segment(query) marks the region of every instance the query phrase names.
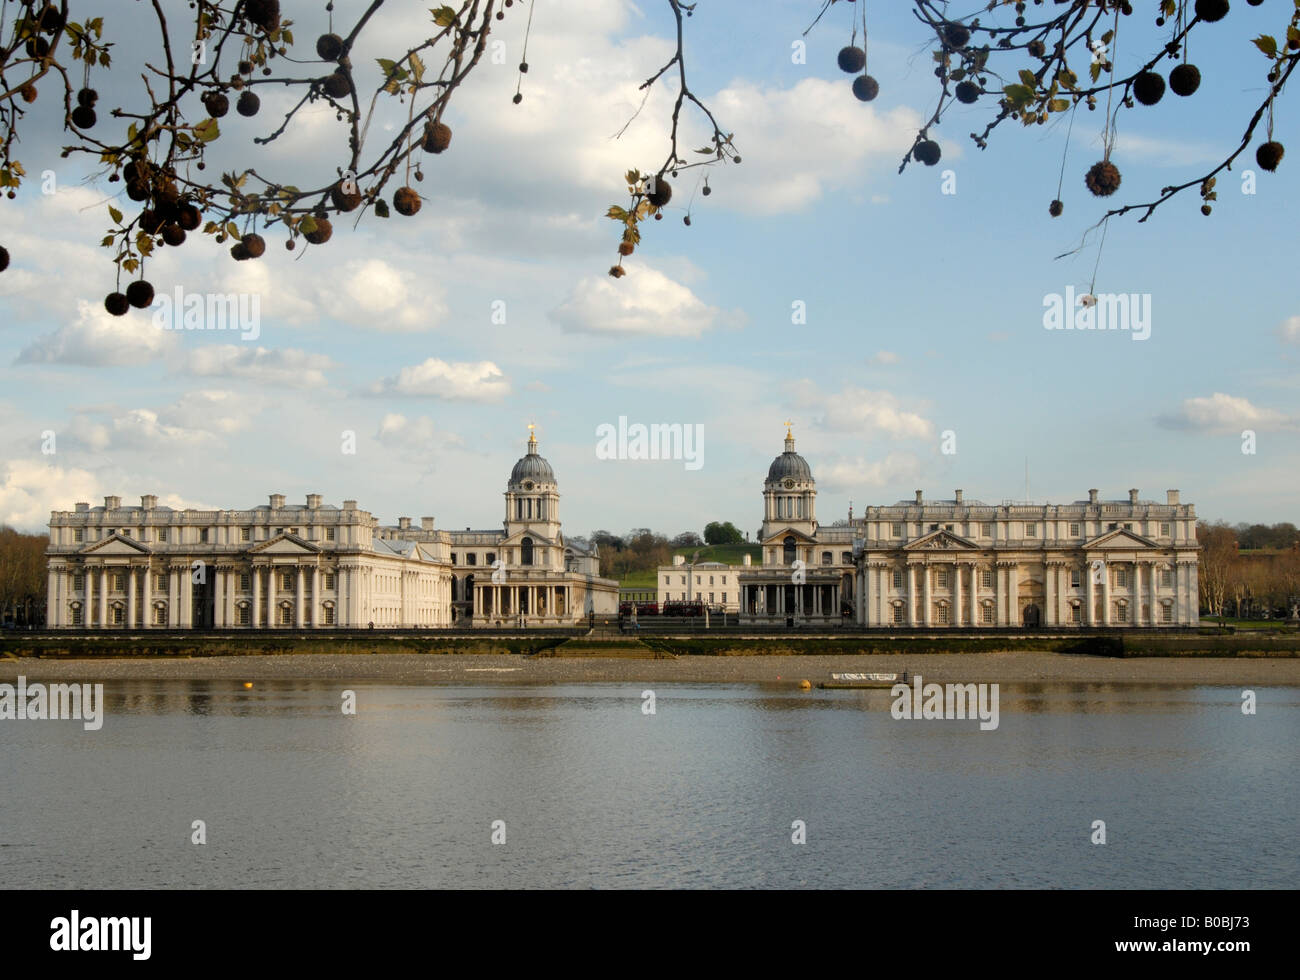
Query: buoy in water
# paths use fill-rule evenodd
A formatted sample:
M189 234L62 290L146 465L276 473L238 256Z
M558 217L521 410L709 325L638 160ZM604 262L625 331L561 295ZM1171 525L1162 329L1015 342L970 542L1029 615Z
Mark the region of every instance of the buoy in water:
M250 689L254 686L252 682L244 682L243 686L244 686L245 689Z
M802 690L807 690L811 689L811 683L806 679L804 679L799 682L799 688Z

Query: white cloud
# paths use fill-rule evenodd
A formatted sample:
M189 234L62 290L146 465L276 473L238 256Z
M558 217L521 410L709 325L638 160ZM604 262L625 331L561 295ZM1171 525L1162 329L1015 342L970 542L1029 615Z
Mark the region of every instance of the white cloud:
M881 365L893 365L898 363L902 360L897 353L882 350L877 352L869 359L870 363Z
M266 385L282 385L301 388L322 387L326 382L324 371L332 365L327 356L290 348L276 350L233 345L212 345L199 348L188 353L183 363L184 371L199 376L240 378Z
M165 423L187 429L199 429L218 432L224 435L247 429L251 423L251 418L261 410L262 400L259 395L240 394L227 390L200 389L185 392L178 400L160 412L159 416Z
M822 426L830 431L853 432L869 437L882 434L896 439L913 438L929 438L934 430L933 423L916 412L904 409L896 396L886 391L876 391L850 386L844 388L837 392L827 392L811 381L805 380L795 385L795 395L801 405L814 412L820 413Z
M1289 317L1280 324L1277 330L1280 339L1285 343L1300 344L1300 315Z
M432 329L449 315L444 290L434 282L427 272L403 271L380 259L348 262L343 272L342 281L343 304L332 316L352 325L360 325L386 331L415 331Z
M579 281L566 299L549 315L567 331L595 333L698 337L703 332L718 326L742 326L744 317L739 311L726 312L703 302L689 289L649 266L636 266L622 279L588 276Z
M1296 426L1296 421L1275 410L1256 407L1248 399L1215 392L1212 396L1193 397L1184 400L1176 412L1160 416L1157 422L1168 428L1218 434L1238 432L1244 429L1271 430L1292 428Z
M868 461L861 457L852 459L834 460L827 464L819 464L814 472L820 487L827 490L840 491L852 491L860 488L885 486L901 482L916 482L922 475L921 459L910 453L890 453L885 458Z
M499 367L490 361L470 362L447 362L437 358L429 358L420 364L403 367L396 376L386 378L372 385L370 391L376 395L401 395L433 398L450 401L497 401L510 392L510 385Z
M61 467L44 462L13 460L0 467L0 522L23 530L34 531L47 527L51 510L60 509L72 510L74 502L93 500L99 493L98 479L88 470Z
M99 305L84 300L77 302L77 313L75 321L35 340L20 353L17 359L19 363L59 363L89 366L122 366L133 365L162 356L173 346L173 335L156 327L149 312L132 310L122 317L113 317Z

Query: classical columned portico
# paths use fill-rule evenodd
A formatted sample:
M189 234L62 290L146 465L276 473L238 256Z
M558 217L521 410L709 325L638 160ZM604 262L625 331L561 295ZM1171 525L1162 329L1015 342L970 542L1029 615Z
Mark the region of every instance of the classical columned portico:
M304 594L305 570L302 565L298 565L296 569L295 614L295 627L301 629L305 626L304 613Z
M276 628L279 624L278 610L276 605L277 595L276 566L272 564L268 567L267 584L267 627Z
M252 599L250 621L251 627L255 629L260 628L262 624L261 581L261 567L255 564L250 568Z
M323 598L321 592L321 569L317 564L312 570L311 600L310 607L310 627L317 628L321 626L322 606Z
M1057 586L1056 577L1057 567L1055 563L1045 563L1044 572L1044 593L1043 626L1057 626L1057 613L1056 604Z
M127 600L126 615L124 625L126 629L136 629L136 613L137 609L136 600L136 570L134 566L128 565L125 571Z
M1110 588L1111 570L1109 562L1103 562L1101 580L1101 591L1102 611L1101 624L1108 627L1111 623L1111 603Z
M917 615L916 574L916 568L914 564L909 562L907 568L907 581L908 625L914 627L918 625Z
M930 627L932 623L932 613L933 599L931 585L934 571L927 563L921 565L920 570L922 585L922 610L921 622L926 627Z
M108 628L107 604L109 587L108 567L100 565L99 570L98 618L99 628L104 629Z
M963 614L963 565L958 563L953 566L953 592L954 618L953 625L960 627L964 625Z

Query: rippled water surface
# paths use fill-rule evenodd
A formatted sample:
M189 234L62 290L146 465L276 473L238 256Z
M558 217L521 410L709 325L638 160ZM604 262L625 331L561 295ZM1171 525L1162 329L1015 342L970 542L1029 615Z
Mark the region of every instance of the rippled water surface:
M982 733L975 722L893 720L888 691L799 691L759 685L655 685L655 714L642 713L642 684L356 685L357 715L342 714L340 686L323 682L260 682L251 691L231 682L138 681L106 684L107 714L98 733L71 721L0 721L0 863L8 886L95 887L1294 887L1299 884L1297 747L1300 743L1300 688L1259 688L1257 715L1242 715L1240 688L1149 685L1002 685L1000 728ZM190 843L194 820L206 821L207 844ZM1090 843L1093 821L1105 820L1107 844ZM806 824L806 844L791 843L794 820ZM493 821L505 821L505 844L492 844Z

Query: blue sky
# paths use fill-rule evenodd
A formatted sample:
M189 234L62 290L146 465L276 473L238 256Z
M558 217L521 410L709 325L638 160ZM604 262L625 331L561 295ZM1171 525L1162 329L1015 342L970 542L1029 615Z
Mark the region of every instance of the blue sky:
M658 0L537 0L522 105L511 105L523 20L513 12L501 26L505 65L481 64L448 109L452 148L426 161L421 214L337 227L329 245L287 253L274 229L264 259L238 264L210 240L167 250L148 272L157 287L256 293L262 302L259 338L157 330L141 312L116 321L101 314L114 269L97 245L114 185L94 182L58 154L59 133L33 125L19 154L30 175L52 167L60 190L44 197L35 181L0 212L0 239L14 258L0 278L0 520L33 530L76 501L154 493L173 506L252 507L274 493L356 499L383 521L431 514L447 528L498 524L505 480L533 422L559 480L567 532L647 526L671 534L727 519L752 532L761 519L760 485L789 420L819 482L819 519L910 496L1023 499L1028 458L1030 498L1057 503L1140 488L1145 499L1175 487L1209 520L1294 521L1300 309L1294 288L1296 161L1259 175L1254 196L1239 192L1254 146L1220 182L1215 214L1202 217L1195 189L1162 206L1148 222L1113 218L1101 252L1095 291L1151 295L1151 338L1138 342L1125 332L1056 332L1043 329L1044 296L1090 288L1097 240L1062 261L1105 210L1082 183L1099 150L1103 111L1076 113L1065 169L1062 218L1047 216L1060 171L1068 117L1028 129L1006 121L983 152L967 136L995 112L985 100L944 116L939 166L896 168L938 93L926 38L904 2L869 5L869 69L882 88L873 104L855 101L834 54L848 39L851 5L837 4L807 38L807 64L793 64L790 52L819 5L799 0L753 4L702 0L686 35L691 85L735 137L742 164L709 169L710 197L694 197L689 228L681 220L701 170L681 175L665 220L650 225L622 280L607 277L618 236L604 209L625 200L622 171L653 168L665 157L671 86L656 91L622 140L610 138L637 107L637 86L668 58L670 18ZM1285 28L1284 4L1235 5L1225 21L1196 29L1190 54L1205 79L1195 96L1120 112L1115 160L1124 177L1115 201L1142 202L1209 169L1233 147L1264 91L1265 61L1248 39ZM286 96L268 92L257 120L223 120L222 151L308 184L341 160L332 113L310 115L269 153L250 149ZM705 463L597 459L596 427L619 420L703 426ZM358 64L385 54L427 18L427 3L389 4ZM1130 72L1161 34L1145 12L1121 20L1115 68ZM147 31L107 21L122 64L153 56ZM318 4L284 4L303 50L325 25ZM131 83L99 76L102 104L121 103ZM1279 105L1274 137L1289 144L1295 109ZM1245 428L1256 431L1256 453L1241 453ZM940 452L943 432L955 433L956 453ZM806 324L791 323L794 302L806 304ZM56 433L56 453L41 453L44 432ZM955 178L956 194L942 194L943 171ZM352 431L357 453L340 451Z

